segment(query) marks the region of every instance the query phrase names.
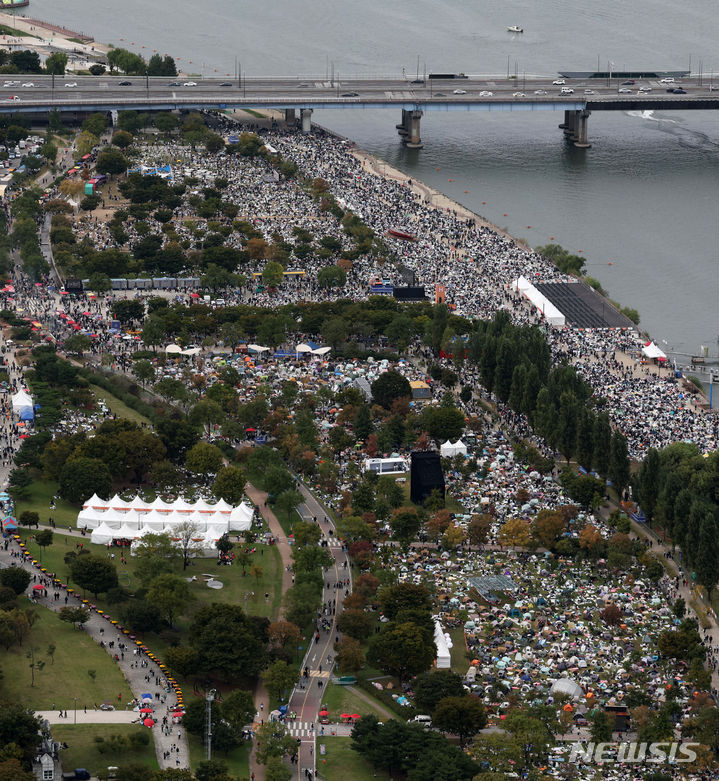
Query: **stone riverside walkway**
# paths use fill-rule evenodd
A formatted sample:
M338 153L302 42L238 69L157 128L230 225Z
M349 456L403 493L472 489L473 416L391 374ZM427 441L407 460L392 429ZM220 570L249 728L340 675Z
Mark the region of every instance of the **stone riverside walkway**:
M112 656L119 652L118 643L123 642L127 647L123 657L117 663L136 699L140 700L142 693L152 693L157 723L152 729L159 768L190 768L189 752L184 729L179 725L171 725L170 709L177 703L175 693L171 688L169 693L155 683L155 678L163 678L164 674L155 662L146 657L127 636L117 631L106 619L91 611L89 620L84 626L84 632L97 643L105 641L105 650ZM11 556L11 551L22 552L17 542L12 538L8 550L0 546L0 563L4 566L21 566L40 580L42 573L29 562ZM39 605L57 612L65 606L64 597L56 602L50 597L36 599ZM69 594L67 607L83 607L81 600ZM58 719L57 723L70 724L74 722L74 712L68 711L68 719ZM168 734L163 733L162 720L166 714L170 729ZM50 585L47 590L50 595L56 590L64 592L62 588ZM154 694L160 690L166 702L158 702ZM111 641L115 641L115 648L109 649L106 645ZM144 677L149 674L151 678L149 683ZM140 714L133 712L134 716L139 718ZM165 752L169 752L169 757L165 759ZM141 666L143 661L147 663L146 667ZM32 590L32 581L28 588Z
M282 579L281 586L283 596L292 586L292 574L290 570L292 562L290 545L276 516L270 507L266 505L268 494L248 483L245 489L246 495L258 509L264 519L267 523L281 557L282 567ZM256 712L253 729L257 728L264 723L264 719L270 711L270 700L269 693L259 677L254 692L254 701ZM249 759L251 778L255 781L265 781L265 766L257 762L254 742ZM281 604L277 620L284 617L285 606L283 600Z

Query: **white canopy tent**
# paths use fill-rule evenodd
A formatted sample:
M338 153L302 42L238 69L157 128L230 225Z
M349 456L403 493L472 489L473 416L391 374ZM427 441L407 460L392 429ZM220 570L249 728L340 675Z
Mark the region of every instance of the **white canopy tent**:
M460 440L453 444L448 440L440 446L440 455L443 457L453 457L460 454L463 455L467 455L467 446Z
M646 357L651 359L655 359L661 361L666 361L667 357L665 353L652 341L645 343L642 349L642 354Z
M553 326L564 326L566 323L566 319L563 313L553 304L522 275L512 283L512 287L523 294L542 314L547 322Z
M240 504L239 506L233 509L229 515L229 529L235 531L246 531L250 529L252 525L253 514L253 510L245 504Z
M90 539L93 544L98 544L105 545L111 542L114 537L115 531L105 524L101 524L92 531Z
M12 396L12 407L15 414L19 414L26 410L33 411L33 399L28 393L23 390L21 390Z
M436 665L437 669L449 669L451 666L451 657L448 643L440 621L435 619L435 627L434 638L437 649Z

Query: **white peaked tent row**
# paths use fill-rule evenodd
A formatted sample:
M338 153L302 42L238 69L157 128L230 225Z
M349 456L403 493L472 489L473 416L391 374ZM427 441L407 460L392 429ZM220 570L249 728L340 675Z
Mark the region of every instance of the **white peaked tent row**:
M440 446L440 452L441 457L453 457L460 454L466 456L468 451L466 446L460 439L453 443L448 440Z
M135 540L149 533L166 533L173 536L181 525L188 523L194 524L197 530L198 542L204 542L206 547L211 547L222 534L233 531L246 531L251 529L254 511L252 507L244 503L234 507L222 499L213 505L202 499L190 504L183 497L168 503L158 497L152 502L145 502L139 496L127 501L116 495L107 501L94 495L85 502L77 520L77 527L92 530L91 539L92 543L105 544L115 539Z
M542 314L549 325L556 326L564 326L566 322L565 315L553 304L530 282L523 275L512 282L513 288L524 295Z
M32 411L33 409L33 399L26 391L21 390L12 396L12 404L13 412L18 415L27 410Z
M437 649L436 665L437 669L449 669L451 666L451 657L450 650L452 646L452 642L448 635L443 630L441 621L435 617L434 621L435 629L434 638Z

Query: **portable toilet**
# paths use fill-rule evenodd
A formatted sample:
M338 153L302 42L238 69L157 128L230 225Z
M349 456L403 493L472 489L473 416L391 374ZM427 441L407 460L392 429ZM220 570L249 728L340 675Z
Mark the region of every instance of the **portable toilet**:
M93 195L94 193L95 187L94 182L90 181L86 181L84 187L84 194L87 195Z

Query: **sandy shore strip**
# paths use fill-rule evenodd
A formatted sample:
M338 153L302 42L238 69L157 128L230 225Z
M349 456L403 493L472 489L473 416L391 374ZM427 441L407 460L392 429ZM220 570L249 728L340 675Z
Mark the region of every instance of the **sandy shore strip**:
M74 32L55 24L0 11L0 24L25 34L17 37L22 41L26 41L29 47L33 45L40 47L50 46L56 49L73 51L89 55L106 54L112 47L108 45L95 42L90 34Z

